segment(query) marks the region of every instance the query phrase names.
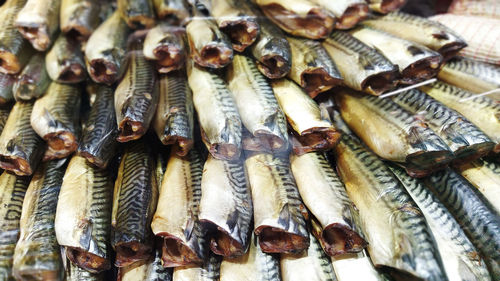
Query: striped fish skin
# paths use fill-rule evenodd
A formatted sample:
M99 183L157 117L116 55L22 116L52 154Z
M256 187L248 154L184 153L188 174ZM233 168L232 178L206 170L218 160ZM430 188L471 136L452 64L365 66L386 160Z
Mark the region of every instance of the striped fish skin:
M31 116L31 125L34 131L46 141L48 145L48 149L45 153L44 160L63 158L69 155L77 149L80 132L80 126L79 121L81 97L80 86L69 84L61 84L56 82L52 82L44 95L35 102Z
M145 38L143 52L146 59L154 61L158 72L162 73L166 73L183 68L185 64L186 54L187 51L185 45L185 29L183 28L172 26L163 22L157 25L149 31Z
M23 200L30 181L30 177L22 177L11 174L7 172L3 172L0 176L0 189L3 191L0 194L0 280L13 281L12 270L13 257L16 244L18 240L20 229L20 219L22 210Z
M141 38L136 38L129 49L127 70L117 87L114 94L114 103L119 133L117 140L120 142L126 142L139 139L145 134L154 116L159 96L159 89L157 81L158 79L157 74L150 62L146 60L142 52L143 43Z
M291 169L297 184L298 190L305 205L319 222L321 224L318 237L326 253L331 256L335 256L347 253L352 253L361 251L366 247L367 243L355 229L352 212L354 212L351 201L348 197L344 186L339 177L323 153L309 153L299 156L294 154L290 155Z
M57 242L54 223L59 193L67 162L64 158L61 160L53 160L45 163L38 168L30 183L25 195L20 222L20 236L15 251L13 265L13 275L18 280L62 280L63 272L63 267L60 248Z
M213 156L209 155L204 165L201 183L201 198L199 208L199 219L206 234L211 251L216 254L226 257L234 257L243 255L247 251L251 234L251 226L253 210L252 199L246 176L244 167L242 161L227 161L215 159Z
M202 132L202 138L212 156L218 159L231 160L239 159L241 151L242 125L237 107L227 86L223 79L216 74L203 69L197 66L192 61L187 64L188 82L193 94L193 103L197 113L199 122Z
M46 51L52 43L59 29L59 15L61 3L61 0L28 0L22 10L18 13L14 24L25 39L26 38L37 51Z
M338 171L341 179L345 184L348 195L359 211L360 226L363 230L368 243L368 251L375 266L385 270L398 280L412 280L408 278L419 278L425 280L447 280L436 244L422 212L393 174L376 155L367 150L359 143L347 135L343 135L341 141L334 149Z
M138 262L126 267L122 267L118 269L117 281L136 281L140 280L149 281L172 281L172 269L163 267L161 261L161 250L157 249L155 252L154 257L152 257L146 261L142 261Z
M198 219L201 194L201 180L203 169L203 161L197 149L190 150L187 155L182 157L177 154L178 149L174 148L171 153L159 192L158 205L151 226L154 234L163 238L163 245L162 264L166 267L171 267L201 264L205 256L206 249L204 236Z
M407 191L417 204L424 215L436 240L442 261L447 275L450 280L492 280L487 268L474 246L461 228L460 224L455 220L451 214L434 194L429 190L417 179L412 178L402 169L391 163L388 167L404 186Z
M500 214L500 201L497 199L500 198L500 164L490 161L480 159L473 162L465 163L454 165L454 169L465 178L474 186L479 190L496 211Z
M286 37L291 47L292 67L288 77L299 85L313 98L317 96L320 93L328 90L335 86L339 86L343 83L343 79L335 64L322 46L320 42L304 39L292 37Z
M332 13L336 18L335 29L349 29L353 27L363 20L367 17L369 13L369 9L367 3L362 0L338 0L334 1L322 0L313 0L314 3L316 3Z
M45 64L45 57L43 53L38 53L33 55L26 66L18 76L14 84L13 85L12 92L16 101L28 101L39 98L43 95L50 84L51 80L46 69Z
M113 89L108 86L95 84L96 90L96 97L91 109L90 114L83 129L82 136L78 149L78 154L86 158L92 164L100 168L106 168L108 164L116 154L118 147L118 142L115 140L118 134L113 101Z
M0 73L0 105L4 105L9 103L13 101L14 99L13 91L13 87L16 82L16 77L13 75L8 74Z
M15 74L21 71L24 66L28 61L34 51L31 45L18 31L14 24L17 15L24 6L27 0L7 0L0 8L0 17L2 21L0 25L0 73Z
M109 269L111 265L109 258L110 253L109 240L111 229L111 216L113 185L111 177L107 170L103 170L92 166L82 156L73 156L65 173L59 196L55 220L55 228L58 244L65 248L67 257L71 262L88 271L96 273Z
M0 136L1 134L2 133L6 123L11 110L11 108L9 107L0 107Z
M467 46L466 42L458 35L453 31L445 26L437 22L429 20L425 18L400 12L391 12L384 16L369 19L364 21L363 24L373 28L383 30L396 36L425 46L440 53L443 57L445 61L453 57L463 48Z
M55 40L55 41L52 47L45 57L45 65L48 74L52 80L62 83L78 83L83 81L86 77L85 65L83 55L80 44L76 41L62 34Z
M0 137L0 168L13 172L18 175L30 175L36 170L37 166L44 154L46 146L44 142L31 127L30 116L34 107L32 102L17 102L12 109L10 113L4 128Z
M305 93L298 85L291 81L286 79L271 81L271 85L279 105L283 111L293 131L294 138L292 140L294 153L301 155L308 152L315 151L322 151L331 149L338 141L340 134L328 119L321 115L320 109L316 102Z
M256 15L244 0L211 0L211 14L215 19L220 30L228 35L231 41L233 49L239 52L243 52L248 47L254 43L259 35L260 31L260 27L256 19Z
M342 117L352 130L362 139L365 144L379 156L384 159L404 164L407 172L413 176L422 177L433 171L446 167L454 158L453 153L443 140L422 121L390 99L382 99L372 96L360 94L347 89L343 90L335 95Z
M125 21L120 16L119 12L115 11L112 15L107 18L92 34L89 38L85 50L85 56L88 72L93 81L98 83L113 84L122 74L125 69L125 64L127 40L130 30Z
M160 96L153 122L153 126L157 135L164 145L176 144L177 148L181 148L177 150L180 156L185 156L193 146L194 135L194 118L193 95L190 88L184 71L180 71L171 73L167 75L161 75L159 80Z
M379 13L386 14L390 12L398 10L405 5L407 1L405 0L368 0L368 5L370 9Z
M255 11L258 23L260 27L260 33L254 44L252 44L249 48L251 54L256 60L257 66L260 72L270 79L276 79L284 77L290 72L292 63L291 47L285 36L281 30L273 24L263 15Z
M60 28L62 32L80 41L86 41L98 26L100 22L99 14L101 10L99 1L93 0L61 0L60 21Z
M443 58L439 53L419 44L406 40L397 37L385 32L367 27L359 27L349 32L352 36L375 49L388 59L391 63L398 66L400 74L399 83L404 84L414 84L431 78L437 75Z
M396 79L398 75L398 67L390 63L390 61L374 49L363 43L348 33L337 31L331 34L322 44L336 65L341 74L344 79L344 84L353 89L377 96L396 87Z
M464 178L450 169L435 173L423 181L425 185L443 204L455 218L469 238L479 251L485 262L494 280L498 280L500 276L500 217L486 201L483 195Z
M262 252L258 243L258 238L253 234L247 253L243 256L231 259L224 259L221 264L220 269L220 281L281 281L280 264L279 257L275 254L269 254Z
M252 199L254 206L254 232L259 238L260 247L263 252L270 253L297 253L309 247L309 240L307 227L306 223L308 218L308 214L299 194L299 192L290 168L290 164L286 156L281 155L277 156L266 153L249 153L245 161L245 165L247 172L252 195Z
M454 162L468 162L486 155L492 150L495 143L478 128L459 113L447 107L441 103L417 89L412 89L399 94L391 99L400 106L413 114L419 115L432 130L444 140L456 156Z
M117 0L117 9L122 17L130 28L135 29L152 28L155 23L155 16L153 4L153 0Z
M280 263L283 281L300 281L304 280L317 281L337 281L333 267L330 260L321 247L321 246L317 239L311 234L309 236L309 248L301 254L293 255L295 254L282 254Z
M173 281L220 281L220 272L221 260L218 256L211 254L204 263L201 267L188 266L182 267L176 267L173 272Z
M290 34L311 39L317 39L324 38L330 34L335 25L335 16L330 12L317 5L315 1L303 0L304 1L292 0L287 1L279 0L255 0L254 2L260 7L264 14L278 26L285 31Z
M253 137L259 139L258 141L264 146L266 151L278 151L287 149L288 140L286 119L278 104L271 87L264 76L259 72L256 64L251 58L240 55L236 55L228 69L226 77L231 96L235 102L243 124Z
M440 81L435 82L435 83L421 87L420 89L446 106L457 111L482 130L496 144L492 151L496 153L500 152L500 104L492 99L486 96L477 97L473 98L475 95L459 88ZM466 98L472 98L466 101L460 101Z
M477 94L496 89L500 87L500 67L462 57L457 57L451 60L450 60L443 66L438 74L438 78L443 81L461 88L473 93ZM492 98L498 101L500 100L500 93L488 95Z
M157 205L158 197L158 184L155 166L156 164L151 151L151 147L143 140L139 140L128 144L122 158L118 172L118 176L115 183L112 219L113 232L112 233L112 245L117 254L115 265L119 267L127 266L137 261L149 259L152 249L152 242L153 234L151 230L151 222Z
M75 265L68 260L66 260L65 277L64 281L103 281L104 277L102 273L92 273Z
M153 0L155 11L158 18L163 19L169 19L173 18L180 22L184 22L185 19L189 17L188 7L185 1L181 0Z

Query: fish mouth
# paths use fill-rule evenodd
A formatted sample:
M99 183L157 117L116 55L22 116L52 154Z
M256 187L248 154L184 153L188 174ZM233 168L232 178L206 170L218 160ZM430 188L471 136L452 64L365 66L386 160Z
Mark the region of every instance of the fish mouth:
M18 28L19 32L28 40L30 41L35 49L39 51L45 51L48 47L51 42L49 34L48 36L47 26L43 25L39 25L29 26L19 25Z
M366 247L368 243L354 231L348 228L343 225L338 223L334 223L329 225L325 227L321 234L321 239L323 243L325 252L330 256L335 256L347 253L356 253L362 251Z
M311 98L315 98L319 93L326 91L334 87L343 83L343 79L338 79L331 76L328 73L325 69L321 67L313 68L305 70L301 74L301 85L311 97Z
M321 8L312 8L305 17L299 16L288 10L279 4L274 3L262 6L262 11L273 21L279 26L286 30L289 33L306 37L310 39L319 39L327 37L332 31L335 24L335 17L325 12L325 10Z
M287 75L290 70L290 62L283 57L279 55L265 55L257 62L257 66L260 71L263 72L265 76L271 79L276 79L281 78Z
M44 136L44 140L48 143L48 148L45 155L43 160L45 161L53 159L57 159L66 157L72 153L77 149L78 145L75 135L73 133L66 131L60 132L50 133Z
M396 87L396 83L397 71L388 71L372 75L366 78L361 84L361 88L371 94L377 96Z
M440 151L432 151L428 152L422 151L408 155L406 158L406 164L404 164L405 169L410 176L419 178L424 177L436 171L446 168L449 163L454 160L454 156L452 152L445 150Z
M455 160L453 160L453 164L465 164L471 162L489 154L496 145L492 142L486 142L465 146L460 148L454 152L455 156Z
M380 5L380 12L384 14L385 14L398 9L402 7L406 2L406 0L383 0L381 4Z
M237 20L234 20L222 22L219 27L221 31L228 35L231 41L233 49L239 52L243 52L246 48L254 43L259 33L259 25L255 21L247 19L241 19Z
M292 141L294 153L300 156L306 153L316 151L323 151L328 150L332 148L338 143L340 139L341 133L333 128L312 128L305 131L300 135L293 131Z
M136 241L126 242L119 243L115 246L115 250L117 254L116 256L115 265L118 267L122 267L127 266L137 261L142 260L149 258L152 250L151 246L140 243Z
M364 3L358 3L347 8L346 10L337 21L335 27L338 29L349 29L353 27L359 22L363 20L368 16L369 10L368 6Z
M285 230L270 226L263 225L255 229L255 234L259 236L259 244L263 252L268 253L297 253L302 251L309 246L309 238L296 234L285 231Z
M425 58L421 59L402 70L401 75L400 83L405 84L412 84L420 82L431 78L436 76L439 71L442 60L441 56L433 56L435 57Z
M177 143L178 148L179 148L176 152L177 155L182 156L186 156L190 149L193 147L194 141L191 139L179 136L164 136L161 140L164 145L171 145Z
M29 162L22 158L15 156L0 155L0 168L13 172L17 175L20 176L27 176L32 174L33 170L29 163Z
M117 141L122 142L126 142L139 139L146 131L144 127L142 122L138 121L131 120L130 118L124 118L119 124L119 134L117 138Z
M81 249L69 247L66 250L66 254L69 260L74 264L92 273L96 273L110 269L111 267L110 261L107 259L87 252Z
M174 46L159 46L153 50L153 54L159 59L156 62L158 71L161 73L165 73L182 68L184 64L185 58L184 51Z
M109 85L116 81L118 77L118 68L116 64L110 62L103 59L93 59L89 64L90 75L93 80L98 83L104 83Z
M236 257L245 254L247 247L233 238L231 236L229 233L215 224L209 221L203 220L199 220L207 225L211 229L209 236L210 241L209 245L212 252L218 255L226 257Z
M440 50L436 50L443 56L443 62L445 62L452 58L456 56L460 50L466 47L467 47L467 43L463 41L456 41L458 42L453 42L446 44L439 49Z
M203 260L189 247L185 244L179 239L173 236L168 235L164 238L162 250L162 261L164 267L174 267L192 265L199 265L203 263ZM159 236L165 236L160 233Z
M21 66L16 56L13 54L9 52L4 51L0 51L0 70L5 73L9 74L13 74L17 73L21 70Z
M85 69L79 64L74 63L70 65L63 68L58 76L57 80L62 82L69 83L77 83L82 81L85 77Z
M204 67L216 68L220 68L225 66L231 62L233 58L233 51L230 47L223 44L216 43L212 43L207 45L202 48L199 54L194 53L193 58L196 63Z

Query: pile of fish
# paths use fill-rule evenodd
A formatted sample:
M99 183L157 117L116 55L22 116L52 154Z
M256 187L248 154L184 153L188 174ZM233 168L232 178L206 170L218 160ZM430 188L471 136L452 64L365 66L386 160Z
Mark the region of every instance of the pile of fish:
M7 0L0 8L0 167L4 170L0 176L0 280L187 280L204 281L265 280L272 281L335 280L500 280L500 106L498 94L483 95L500 87L500 68L456 55L466 44L459 36L439 23L397 11L405 0L187 0ZM399 94L382 95L397 89Z

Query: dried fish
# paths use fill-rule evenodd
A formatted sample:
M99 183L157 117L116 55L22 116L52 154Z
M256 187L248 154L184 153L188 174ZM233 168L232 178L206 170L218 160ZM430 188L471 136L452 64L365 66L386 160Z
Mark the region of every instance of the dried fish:
M69 36L83 41L87 40L97 27L100 22L99 13L107 7L101 7L100 1L94 0L61 0L60 21L60 25L61 31Z
M153 4L153 0L117 0L117 8L121 16L125 20L129 27L133 29L152 28L155 23L155 17Z
M30 60L26 66L18 76L14 84L12 89L14 97L17 101L27 101L39 98L44 94L50 84L51 80L46 69L45 64L45 57L43 53L38 53L33 55Z
M162 73L166 73L183 68L185 64L186 53L184 41L185 30L182 28L172 26L165 23L160 23L149 31L145 39L143 51L146 59L155 61L158 72Z
M45 60L45 64L48 74L52 80L62 83L77 83L83 81L86 77L85 65L82 52L81 52L79 43L73 39L61 34L56 40L50 50L46 55Z

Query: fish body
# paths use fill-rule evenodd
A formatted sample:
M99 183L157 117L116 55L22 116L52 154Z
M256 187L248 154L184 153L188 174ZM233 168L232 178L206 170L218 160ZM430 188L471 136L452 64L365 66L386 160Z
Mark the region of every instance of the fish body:
M14 84L12 89L14 97L17 101L27 101L39 98L43 95L50 84L51 80L50 76L49 76L45 66L45 58L43 53L38 53L33 55L30 60L26 66L18 76Z
M356 281L360 280L369 281L386 281L387 279L378 272L374 267L365 251L357 254L347 254L337 257L332 257L331 259L332 265L334 269L336 277L338 281Z
M390 12L395 11L399 9L405 5L407 1L405 0L367 0L370 9L379 13L386 14Z
M99 14L101 11L100 1L94 0L61 0L60 21L60 28L63 33L73 36L82 41L87 40L97 27L100 22ZM105 7L101 8L105 10Z
M324 0L312 0L312 2L316 3L324 8L333 14L337 19L335 25L335 29L349 29L353 27L368 16L369 12L368 6L366 2L362 0L338 0L334 1Z
M33 129L29 119L33 109L33 103L27 102L17 102L13 107L10 113L4 128L0 137L0 167L5 170L11 171L18 175L30 175L34 173L45 152L46 145Z
M363 91L372 95L379 95L396 87L396 79L398 75L398 67L394 65L385 57L374 49L363 43L348 33L337 31L331 34L322 44L335 63L343 78L346 86L359 91Z
M220 270L221 262L220 258L212 254L205 260L202 266L195 266L175 267L173 274L173 281L220 281Z
M145 39L143 51L146 59L155 61L158 72L162 73L166 73L183 68L185 64L186 53L184 40L185 34L185 29L177 27L171 26L165 23L160 23L149 31Z
M48 75L53 80L62 83L78 83L83 81L86 77L85 65L83 55L80 48L80 44L73 39L61 34L55 41L52 47L45 57L45 64Z
M4 105L9 103L14 100L13 89L14 85L16 82L16 77L13 75L2 73L0 73L0 105Z
M2 133L7 120L11 110L11 108L7 107L0 107L0 134Z
M170 18L174 18L181 22L182 22L189 17L188 7L184 0L153 0L155 10L157 17L161 19Z
M64 281L103 281L104 279L103 274L101 273L92 273L75 265L68 260L66 260L65 277Z
M138 262L126 267L121 267L118 272L117 281L137 281L141 280L146 281L172 281L172 269L163 267L161 260L161 252L158 248L155 252L154 257L152 257L146 261L142 261Z
M154 11L153 0L117 0L117 9L120 13L121 17L125 20L129 27L133 29L137 29L150 28L154 26L155 22L155 16Z

